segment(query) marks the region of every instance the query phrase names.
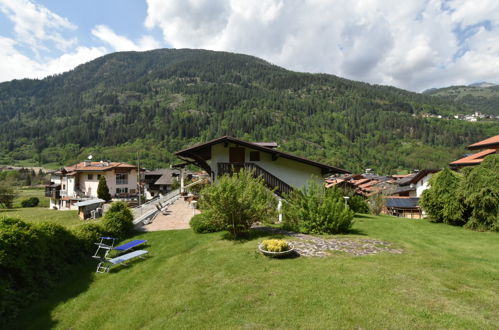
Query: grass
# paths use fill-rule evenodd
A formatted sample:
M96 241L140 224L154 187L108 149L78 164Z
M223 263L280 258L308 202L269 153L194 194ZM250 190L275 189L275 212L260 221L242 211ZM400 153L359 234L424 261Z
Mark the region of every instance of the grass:
M108 274L94 274L94 264L80 265L57 289L47 292L46 299L32 305L12 327L26 329L55 328L99 329L172 328L384 328L414 328L493 329L499 324L499 257L499 234L473 232L457 227L417 220L402 219L385 216L376 217L362 216L357 218L354 228L357 236L377 238L393 242L396 247L404 250L403 255L385 254L357 257L343 253L324 258L269 259L258 254L256 250L258 241L267 238L266 234L243 241L228 241L221 233L198 235L189 230L143 233L134 237L148 239L150 255L148 259L135 262L128 267L117 267Z
M69 228L82 223L76 212L78 211L61 211L48 209L49 205L49 198L45 197L43 188L22 188L16 191L18 195L14 200L13 209L0 209L0 217L17 217L28 222L34 223L41 222L53 222L65 226ZM35 197L39 198L40 202L38 207L22 208L21 205L21 201L31 197Z
M47 208L41 207L32 207L30 208L0 209L0 217L17 217L21 219L31 223L44 222L51 222L59 224L69 228L82 223L77 214L77 211L65 211L51 210Z

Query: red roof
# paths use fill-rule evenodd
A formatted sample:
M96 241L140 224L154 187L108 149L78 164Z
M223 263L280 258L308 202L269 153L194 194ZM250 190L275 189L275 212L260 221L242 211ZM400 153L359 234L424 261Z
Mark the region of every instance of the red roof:
M482 141L472 144L468 146L468 149L472 150L488 148L493 147L499 148L499 135L497 135L492 137L491 137Z
M65 170L69 172L92 171L105 171L118 168L123 169L133 169L137 166L129 164L118 162L94 162L86 161L88 162L83 162L76 164L72 166L65 167Z
M487 149L468 156L455 161L450 163L449 165L453 166L479 165L477 164L479 164L483 161L486 156L496 153L498 151L495 149Z

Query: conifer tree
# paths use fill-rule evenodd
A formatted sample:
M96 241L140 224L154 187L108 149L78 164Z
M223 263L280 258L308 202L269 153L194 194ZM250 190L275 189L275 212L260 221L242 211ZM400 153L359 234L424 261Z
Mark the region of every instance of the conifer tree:
M107 202L111 200L111 196L109 192L109 188L108 188L106 180L104 176L101 176L99 180L99 182L97 190L97 194L98 198L105 200Z

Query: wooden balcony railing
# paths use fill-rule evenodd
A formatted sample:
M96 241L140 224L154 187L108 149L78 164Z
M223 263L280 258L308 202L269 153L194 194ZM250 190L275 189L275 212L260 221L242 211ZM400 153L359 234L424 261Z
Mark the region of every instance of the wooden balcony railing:
M252 171L255 177L262 177L266 186L280 196L290 193L293 189L292 187L283 181L254 163L218 163L218 175L231 174L238 171L243 168Z

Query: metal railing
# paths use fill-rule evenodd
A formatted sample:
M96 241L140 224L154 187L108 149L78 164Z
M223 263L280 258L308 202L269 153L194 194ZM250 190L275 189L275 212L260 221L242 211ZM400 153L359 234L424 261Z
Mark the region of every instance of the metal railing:
M218 175L231 174L238 171L239 169L244 168L253 172L254 177L262 177L266 186L271 189L275 189L275 193L280 196L290 193L293 189L292 187L283 181L254 163L218 163Z
M134 218L133 224L137 224L146 219L155 215L156 212L158 212L158 206L160 205L167 204L171 202L180 196L180 190L178 189L158 198L155 198L143 204L139 207L133 208L132 211Z

